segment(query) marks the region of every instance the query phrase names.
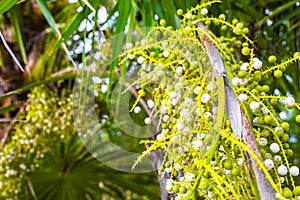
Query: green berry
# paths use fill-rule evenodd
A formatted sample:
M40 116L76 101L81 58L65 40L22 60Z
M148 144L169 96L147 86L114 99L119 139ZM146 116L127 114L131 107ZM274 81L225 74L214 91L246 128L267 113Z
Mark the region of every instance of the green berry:
M266 137L268 137L270 135L270 131L266 129L265 129L261 132L261 136Z
M174 185L172 189L172 190L174 193L178 193L179 191L179 186L178 185Z
M139 96L144 97L146 96L146 92L143 90L139 90L138 92Z
M233 177L234 176L236 176L240 175L240 171L241 171L239 167L234 167L231 172L232 172Z
M243 52L241 53L245 56L249 55L250 51L251 50L247 47L243 47L241 52Z
M295 121L298 123L300 123L300 115L298 115L295 117Z
M254 95L258 95L258 93L259 93L257 89L252 89L251 91Z
M285 187L283 189L283 195L284 197L289 199L293 197L293 194L291 190L289 189L291 188Z
M288 131L290 128L290 126L288 122L284 122L281 124L281 128L282 128L286 131Z
M232 161L229 159L227 159L223 161L223 167L228 170L232 169L233 165Z
M246 27L242 29L243 34L245 34L245 35L249 33L249 29Z
M275 63L277 59L276 56L272 55L270 57L269 55L268 61L271 63Z
M284 149L289 149L290 145L287 143L286 142L283 146ZM288 140L288 139L287 138L287 140Z
M255 71L254 74L254 78L253 76L254 81L258 81L257 82L261 81L262 77L262 75L261 71Z
M280 66L279 67L279 71L280 69L283 73L286 69L286 66L282 65Z
M277 105L278 100L274 98L275 99L271 99L270 102L273 106Z
M205 23L206 26L208 26L212 23L211 22L210 20L206 20Z
M156 53L155 52L151 52L150 55L150 57L156 57Z
M300 52L295 52L293 55L294 59L295 58L299 57L300 59Z
M218 21L214 21L214 25L217 26L221 23Z
M288 148L287 153L286 151L287 156L293 156L293 150L289 149Z
M281 139L282 139L283 143L284 142L288 141L289 137L289 135L288 134L284 134Z
M300 186L296 186L293 191L294 195L296 196L300 196Z
M237 19L233 19L232 22L233 25L235 25L239 22L238 21Z
M161 26L166 26L166 24L167 24L165 19L161 19L159 23Z
M177 177L179 173L177 172L179 171L175 171L171 173L174 175L172 176Z
M284 136L282 135L284 134L283 130L278 130L276 133L278 137Z
M178 9L177 12L178 15L182 15L183 14L183 10L182 9Z
M281 70L275 70L274 73L274 77L277 78L281 78L283 74Z
M243 24L242 23L238 23L237 22L236 27L242 29L243 28Z
M261 85L257 85L256 88L258 92L262 92L263 91L263 87Z
M163 124L162 127L163 129L167 129L168 128L168 124Z
M227 26L226 25L222 25L221 28L222 31L226 31L227 30Z
M205 180L202 179L200 182L199 187L204 190L207 190L209 186L209 182Z
M267 93L268 91L269 93L270 87L267 85L263 85L262 90L262 91Z
M268 124L271 124L273 119L272 118L270 115L265 115L264 118L264 122Z
M241 35L242 33L242 29L240 28L237 28L233 29L233 30L236 35Z
M243 42L242 45L244 47L249 47L249 43L245 42Z
M184 186L180 186L179 189L179 193L181 194L185 194L187 192L187 188Z
M219 19L225 20L226 18L225 14L220 14L219 17Z
M244 78L247 74L247 72L243 70L242 70L238 72L237 77L242 78Z

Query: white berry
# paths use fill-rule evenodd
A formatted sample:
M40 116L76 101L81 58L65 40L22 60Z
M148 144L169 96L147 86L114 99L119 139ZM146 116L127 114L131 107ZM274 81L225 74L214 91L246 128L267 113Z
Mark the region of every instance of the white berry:
M240 78L236 77L235 76L232 80L232 84L235 86L239 85L240 83Z
M145 59L143 56L139 56L137 59L137 61L139 64L143 64L145 60Z
M192 17L192 13L187 13L186 17L187 15L187 19L191 19Z
M247 94L246 94L243 93L239 95L238 98L240 102L246 102L248 98Z
M170 118L169 115L164 115L162 119L164 122L167 122L169 119Z
M203 142L200 140L196 140L192 142L193 149L194 147L197 151L198 150L202 147L203 147Z
M170 52L166 50L163 50L163 55L164 57L168 57L170 54Z
M253 110L258 110L260 108L260 104L258 102L254 101L253 100L250 104L250 109Z
M134 113L136 113L136 114L140 112L141 110L142 109L138 106L137 105L134 109Z
M296 166L292 166L290 169L290 174L293 176L298 176L299 174L299 168Z
M148 117L147 116L144 120L145 124L149 125L150 123L151 125L151 119Z
M182 123L178 124L177 125L177 129L178 131L182 131L184 129L185 125Z
M200 12L202 14L200 15L204 15L203 16L208 14L208 9L206 8L202 8Z
M262 67L262 60L261 62L258 58L254 57L256 58L253 58L254 63L253 64L253 68L256 69L261 69Z
M264 166L268 169L270 169L274 167L274 162L270 159L266 159L264 162Z
M248 69L249 65L249 64L250 63L246 62L244 63L240 66L240 70L242 70L246 71Z
M210 99L210 95L208 93L204 93L201 98L201 101L204 103L208 103Z
M270 150L274 153L278 153L280 150L280 146L276 143L272 143L270 146Z
M260 138L259 143L260 145L264 147L265 146L269 143L268 142L266 138Z
M280 112L279 115L280 119L283 120L287 120L287 114L284 112Z
M200 86L196 86L193 91L194 91L194 92L197 96L200 90Z
M290 97L286 97L285 101L285 105L290 108L294 106L295 104L295 99L293 97L289 96Z
M279 175L282 175L283 176L287 174L288 170L286 166L282 165L280 165L277 170Z
M182 75L183 73L183 67L182 66L178 66L176 69L176 73L179 75Z
M149 99L148 101L147 99L147 104L150 109L154 108L155 104L153 100Z

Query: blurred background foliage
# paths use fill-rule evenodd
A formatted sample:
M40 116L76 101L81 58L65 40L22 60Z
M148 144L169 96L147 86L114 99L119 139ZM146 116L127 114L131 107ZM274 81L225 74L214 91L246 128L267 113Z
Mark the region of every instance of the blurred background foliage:
M6 42L14 53L17 59L25 69L23 73L9 54L2 40L0 47L0 128L3 147L0 151L4 151L14 134L20 134L20 129L15 128L15 119L23 113L28 101L27 95L37 86L46 85L38 88L49 93L58 94L57 98L65 98L61 91L71 92L73 83L76 76L76 67L84 67L85 60L95 45L99 36L107 38L115 34L134 28L156 26L160 19L165 19L167 24L178 29L180 25L180 19L176 12L179 8L185 10L206 1L194 0L173 0L167 1L159 0L26 0L0 0L0 29ZM27 177L33 185L24 184L28 199L139 199L159 199L159 189L155 173L141 174L126 174L115 171L101 164L88 153L84 148L78 137L66 134L69 139L61 141L50 146L39 169ZM275 54L279 61L292 56L295 51L300 51L300 2L292 0L287 2L283 0L227 0L220 4L216 4L209 10L216 16L224 12L229 20L236 18L249 27L250 31L248 36L255 41L255 53L262 59L266 61L269 55ZM143 147L124 134L117 134L119 130L110 115L109 106L109 99L107 95L101 95L99 102L100 107L105 109L98 112L100 118L107 117L109 123L104 124L105 130L115 143L133 151L140 151ZM285 79L278 81L272 80L267 83L273 90L283 95L292 94L299 103L300 99L300 65L299 61L285 71ZM294 121L290 121L291 129L291 143L295 149L299 149L299 126ZM112 76L117 67L116 63L112 63L109 68L108 76ZM299 165L300 153L295 151L294 162ZM289 116L295 115L294 110L286 110ZM62 176L66 170L71 170L70 176ZM212 30L218 35L222 35L222 30ZM242 60L244 56L240 53L236 60ZM115 54L122 46L115 46ZM126 67L119 72L126 73ZM285 109L283 104L278 110Z

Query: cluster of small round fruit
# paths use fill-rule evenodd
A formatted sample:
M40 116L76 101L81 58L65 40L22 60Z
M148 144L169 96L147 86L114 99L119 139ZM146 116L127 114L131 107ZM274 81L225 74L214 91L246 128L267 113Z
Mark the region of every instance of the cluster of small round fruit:
M44 87L36 87L29 95L29 102L25 110L18 118L18 123L16 123L3 148L0 152L0 195L1 199L19 199L19 195L24 194L24 185L27 185L28 177L39 168L47 151L47 147L51 146L51 144L55 144L59 141L64 140L73 134L76 134L73 128L72 117L72 95L62 98L58 97L55 93L51 93Z

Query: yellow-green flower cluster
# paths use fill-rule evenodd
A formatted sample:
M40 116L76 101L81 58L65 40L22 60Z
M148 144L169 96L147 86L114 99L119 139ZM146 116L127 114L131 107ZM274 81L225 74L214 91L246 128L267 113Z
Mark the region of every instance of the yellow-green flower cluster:
M73 128L72 107L72 95L65 95L60 97L54 92L50 91L45 87L38 87L33 89L29 95L28 104L17 119L17 121L9 135L4 147L0 149L0 195L1 199L19 199L21 195L28 194L28 181L30 181L30 174L37 170L41 165L44 157L47 153L49 149L59 142L66 140L76 133Z
M165 153L164 161L160 170L167 179L165 189L177 199L196 199L200 196L209 199L222 199L241 198L252 199L259 196L254 184L250 184L253 180L249 158L245 156L245 152L259 160L260 155L256 155L242 141L235 137L225 113L219 105L222 101L226 101L225 96L219 96L224 89L217 77L208 58L206 50L200 41L198 33L204 30L195 27L199 22L204 24L210 29L212 25L220 29L224 34L218 37L212 33L206 35L219 51L225 64L229 78L244 113L252 125L252 129L256 135L257 143L262 155L263 162L259 163L259 167L266 173L266 177L274 189L274 194L279 198L298 198L300 186L296 186L293 179L299 175L299 168L291 164L290 158L293 153L289 145L290 129L286 113L277 110L277 105L282 104L288 109L296 109L299 114L299 106L292 95L280 96L270 89L267 80L274 78L281 78L287 66L298 60L300 56L297 52L289 59L277 64L277 58L273 55L267 58L268 63L264 63L262 58L256 57L253 52L254 47L253 43L247 36L249 29L236 19L230 21L226 21L226 15L222 14L218 17L209 17L209 8L211 2L193 8L185 13L179 9L177 13L182 16L181 30L173 30L166 26L167 22L162 20L159 27L151 30L146 38L138 43L125 45L129 47L122 60L127 60L137 66L139 78L135 83L139 89L139 97L146 99L148 109L152 111L150 116L144 119L145 124L156 123L158 133L155 139L143 141L150 147L144 152L144 156L159 148L163 149ZM217 117L219 112L224 112L222 118L225 123ZM140 111L140 107L133 107L134 112ZM236 61L241 54L242 60ZM299 122L298 115L294 119Z

